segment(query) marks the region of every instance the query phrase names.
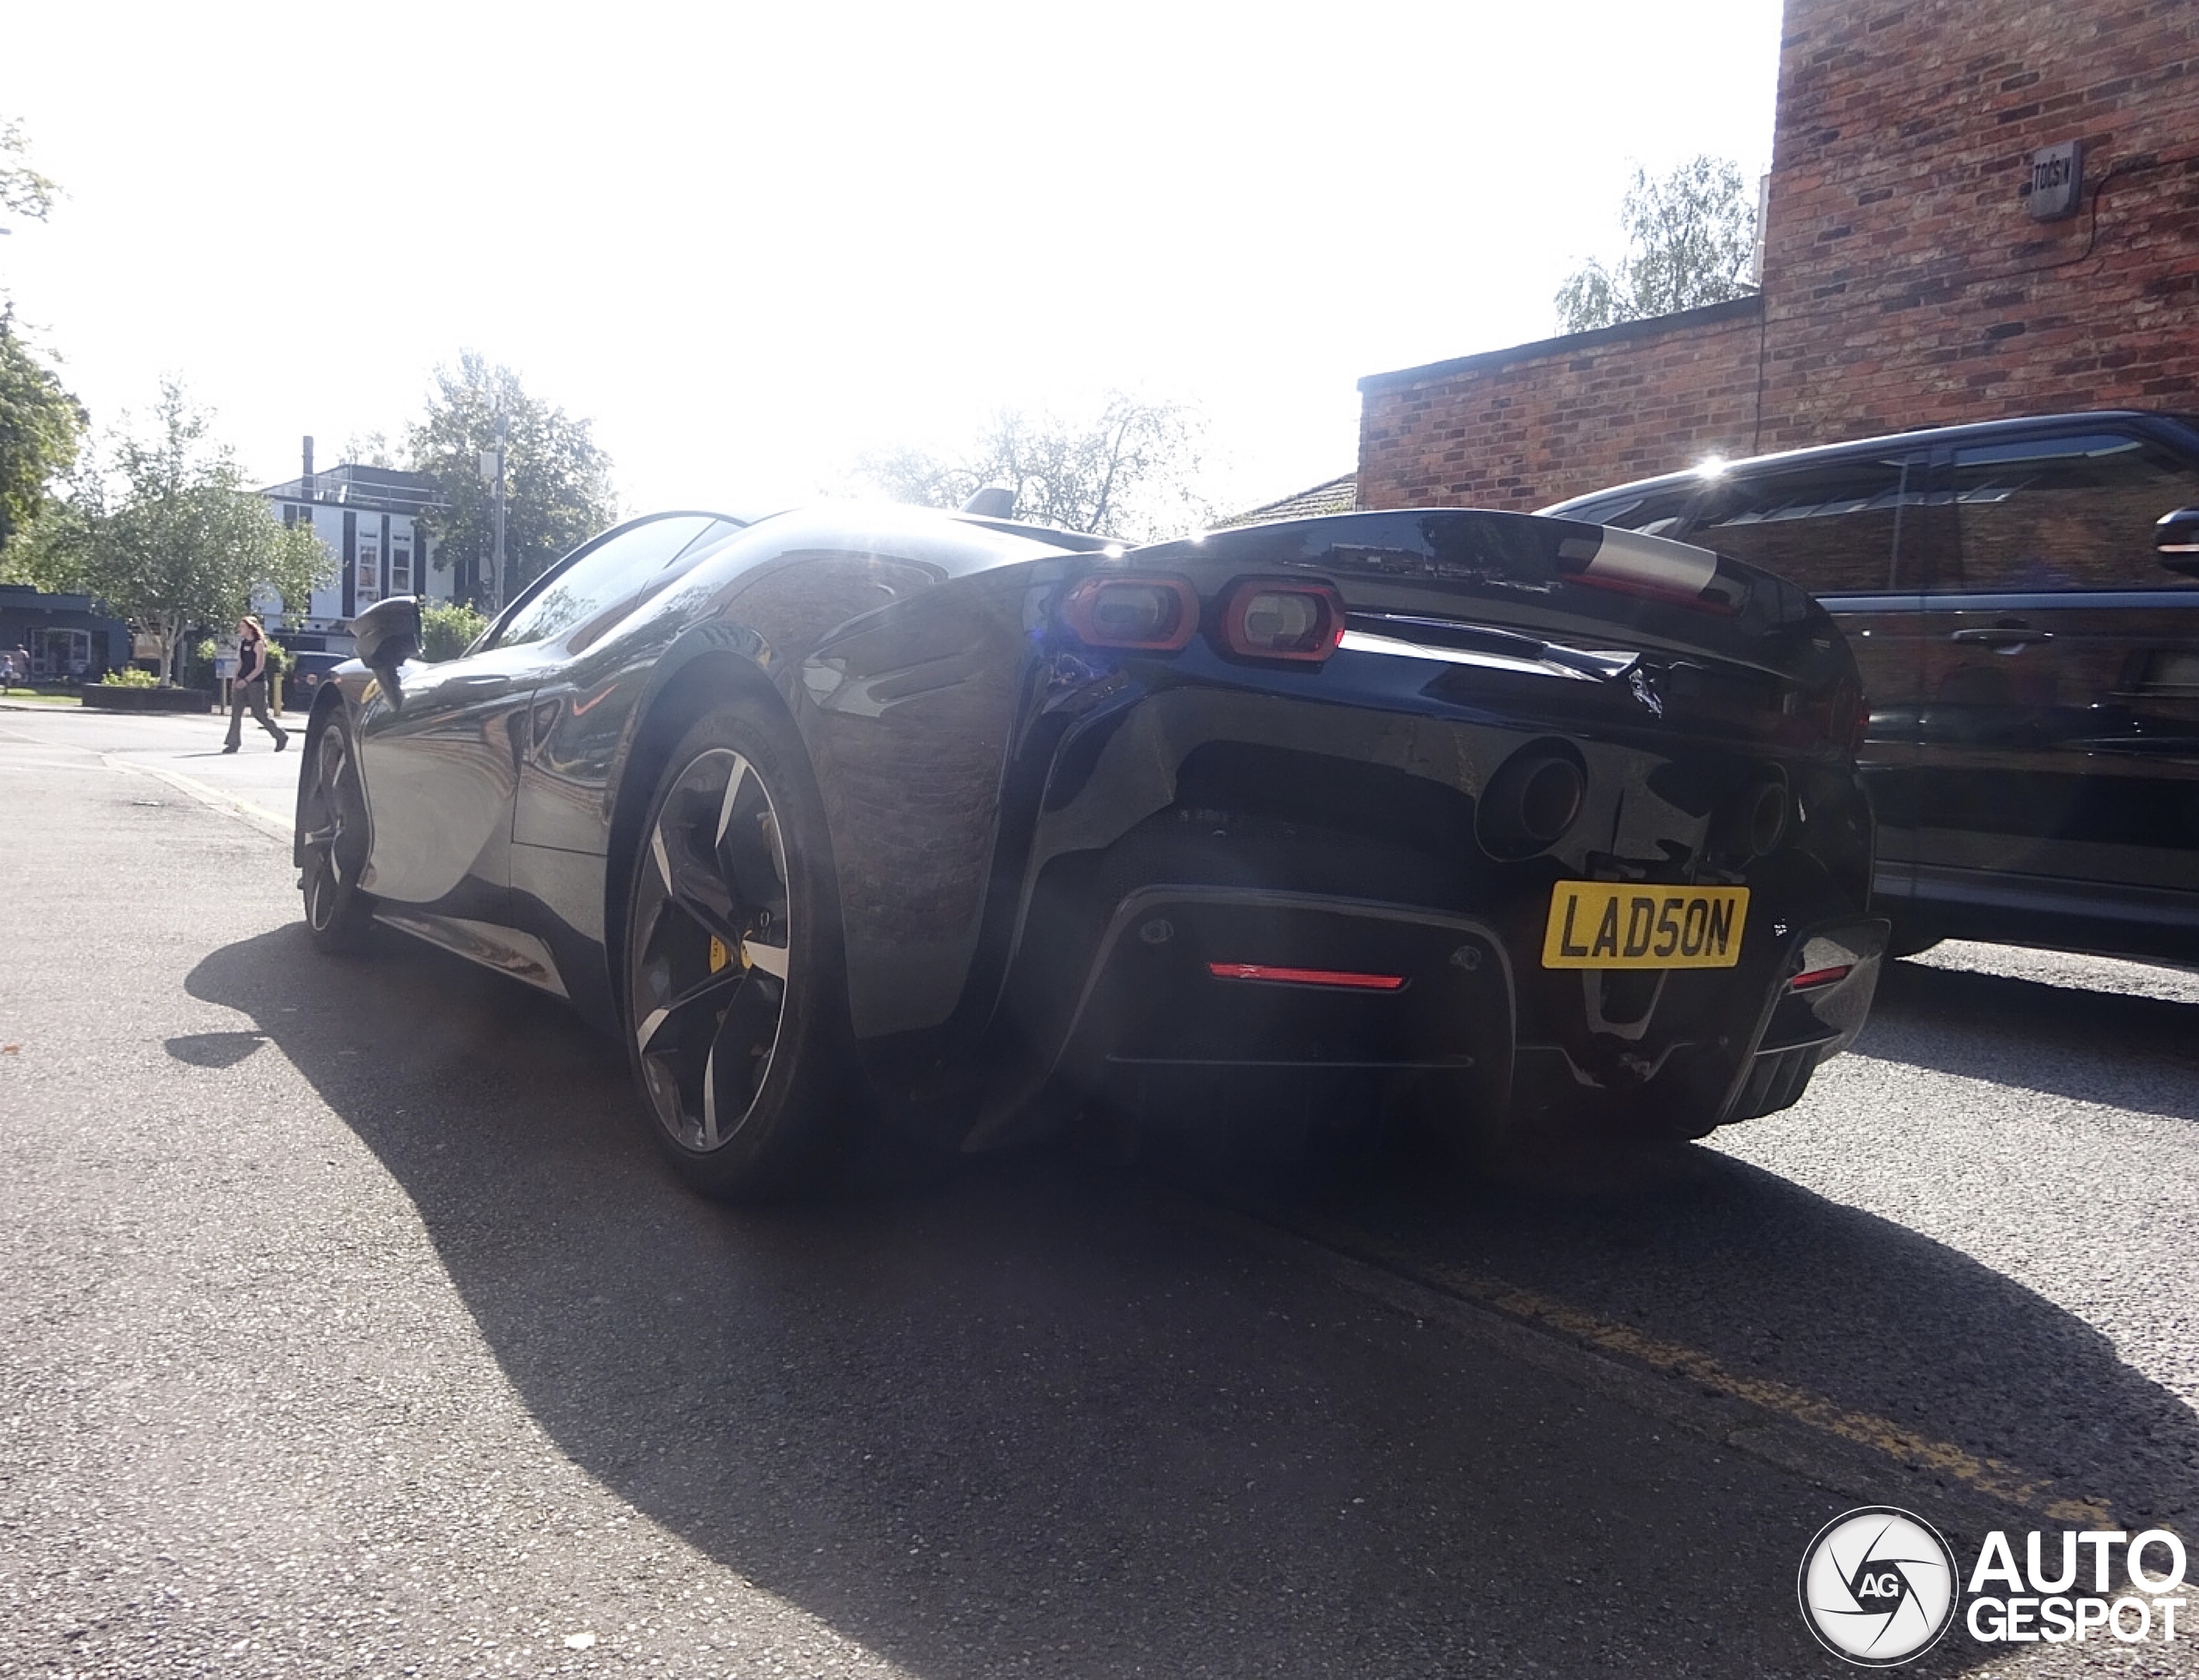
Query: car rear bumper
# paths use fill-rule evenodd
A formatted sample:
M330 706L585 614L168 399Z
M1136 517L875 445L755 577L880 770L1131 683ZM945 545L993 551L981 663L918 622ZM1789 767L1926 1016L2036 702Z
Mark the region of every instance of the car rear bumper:
M1638 1112L1646 1126L1691 1135L1792 1105L1818 1064L1849 1045L1867 1019L1885 949L1888 923L1854 914L1792 925L1768 919L1733 970L1658 972L1636 1018L1613 1024L1596 1008L1605 971L1544 972L1538 953L1476 916L1304 892L1162 883L1129 892L1110 914L1052 1055L1029 1071L1071 1104L1106 1087L1209 1089L1216 1079L1315 1089L1331 1076L1406 1077L1441 1086L1446 1101L1494 1127L1558 1108ZM1063 1105L991 1105L965 1147L1009 1141Z

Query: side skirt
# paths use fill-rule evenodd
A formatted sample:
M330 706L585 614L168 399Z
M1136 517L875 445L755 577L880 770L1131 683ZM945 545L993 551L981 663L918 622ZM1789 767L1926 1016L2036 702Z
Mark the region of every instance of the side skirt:
M481 965L515 978L568 1001L570 996L547 945L533 935L482 922L439 916L385 904L376 905L375 920Z

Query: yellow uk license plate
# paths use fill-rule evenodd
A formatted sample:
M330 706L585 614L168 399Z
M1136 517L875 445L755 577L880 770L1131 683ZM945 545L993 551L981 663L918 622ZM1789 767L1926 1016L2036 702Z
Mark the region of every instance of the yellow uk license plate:
M1727 967L1738 963L1750 891L1744 887L1672 887L1621 883L1561 881L1555 886L1547 920L1542 963L1545 968L1612 969Z

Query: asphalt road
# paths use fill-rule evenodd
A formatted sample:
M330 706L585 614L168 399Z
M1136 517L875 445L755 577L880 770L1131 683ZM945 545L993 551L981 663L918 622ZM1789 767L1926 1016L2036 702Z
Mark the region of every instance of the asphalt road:
M1966 1559L1988 1526L2199 1527L2199 975L2171 968L1952 947L1896 969L1860 1050L1824 1072L1801 1106L1692 1147L1469 1182L1407 1160L1272 1161L1173 1146L1130 1169L1049 1153L984 1160L920 1185L761 1215L700 1204L661 1175L637 1126L621 1059L548 1000L394 936L361 962L320 961L302 940L284 845L295 753L218 756L219 721L9 711L0 723L0 1675L1820 1676L1844 1671L1802 1628L1794 1578L1809 1537L1843 1509L1885 1500L1939 1523ZM2199 1674L2199 1643L1980 1647L1957 1632L1910 1672Z

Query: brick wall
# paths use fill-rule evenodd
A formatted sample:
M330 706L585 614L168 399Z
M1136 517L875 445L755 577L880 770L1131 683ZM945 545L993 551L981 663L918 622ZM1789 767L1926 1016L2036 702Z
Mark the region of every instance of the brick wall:
M2199 408L2199 4L2185 0L2067 0L2059 3L1788 0L1766 254L1766 447L2010 414L2105 406ZM2085 194L2080 214L2057 222L2034 222L2022 195L2034 149L2072 139L2084 142Z
M1362 380L1361 504L1529 507L1699 460L2007 414L2112 405L2199 410L2199 0L1787 0L1763 298ZM2021 195L2034 149L2073 138L2085 143L2085 194L2079 215L2058 222L2034 222Z
M1614 482L1660 472L1709 453L1746 454L1753 438L1763 321L1759 301L1752 298L1362 380L1359 504L1369 508L1440 505L1527 509Z

